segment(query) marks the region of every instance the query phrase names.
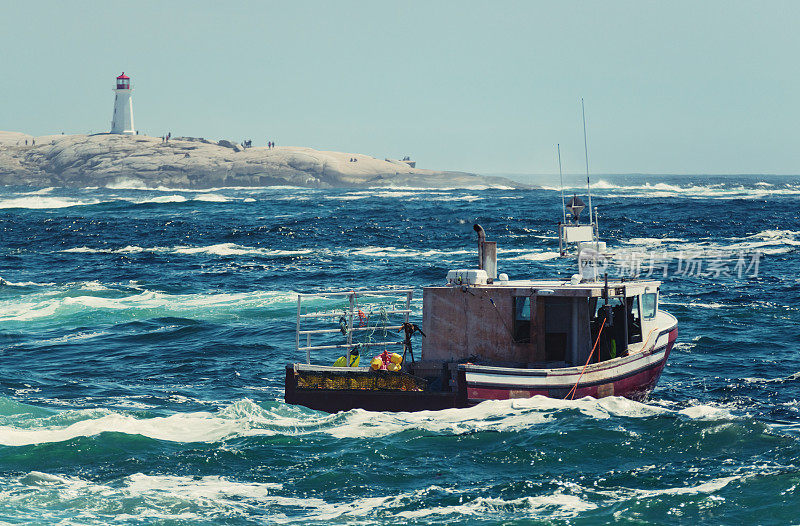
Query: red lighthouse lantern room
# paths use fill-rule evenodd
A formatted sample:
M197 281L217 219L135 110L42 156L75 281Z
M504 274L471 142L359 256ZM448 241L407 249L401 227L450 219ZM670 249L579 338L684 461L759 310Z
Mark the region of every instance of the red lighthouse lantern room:
M121 75L116 78L116 89L130 89L130 78L124 74L124 71Z

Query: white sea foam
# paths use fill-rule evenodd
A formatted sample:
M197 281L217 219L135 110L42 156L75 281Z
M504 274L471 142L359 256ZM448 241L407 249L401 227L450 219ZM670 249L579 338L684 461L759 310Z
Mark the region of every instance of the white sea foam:
M471 195L452 195L444 195L433 197L432 200L443 201L459 201L472 202L485 199L481 196Z
M743 479L739 476L732 476L728 477L722 477L692 486L667 488L655 490L636 490L640 496L649 497L663 495L688 495L703 493L713 493L718 491L734 481Z
M225 191L236 191L241 192L260 193L274 191L290 190L298 192L306 191L310 188L295 186L231 186L223 187L201 188L168 187L164 186L133 188L136 190L140 190L152 192L172 192L195 193L211 193Z
M510 257L505 257L502 259L509 260L537 261L546 261L556 259L561 256L558 252L548 251L542 252L529 252Z
M458 505L440 506L410 511L400 511L397 516L406 519L418 519L434 517L446 517L459 516L464 517L475 516L479 517L494 516L500 512L511 512L525 516L534 515L538 517L545 513L551 519L565 519L574 517L582 512L596 509L597 505L574 495L569 495L557 490L555 494L539 496L527 496L514 499L479 497Z
M187 198L181 195L173 194L174 195L160 196L140 201L142 203L182 203L187 201Z
M243 255L256 255L266 257L279 257L299 255L307 255L312 253L312 249L285 250L243 246L232 243L224 243L215 245L201 246L147 247L131 245L120 248L100 248L78 247L62 250L62 252L75 253L133 254L146 252L155 253L169 253L190 255L194 254L224 256Z
M471 408L409 413L375 413L357 409L334 415L310 412L296 408L274 407L266 409L247 399L237 401L215 413L205 412L176 413L172 415L144 418L107 410L74 410L69 413L68 425L63 425L64 416L59 414L37 420L35 426L0 426L0 445L17 446L66 441L77 437L92 436L106 432L116 432L139 435L158 440L189 443L196 442L216 442L246 436L296 436L314 434L325 434L340 439L382 437L412 430L438 434L455 435L486 431L516 431L553 420L562 412L576 410L590 418L604 420L612 418L644 418L672 414L695 420L728 421L736 418L726 406L696 405L676 411L650 404L640 403L619 397L597 399L563 400L538 396L528 399L487 401Z
M693 301L686 306L692 308L700 308L717 309L725 307L725 305L716 302L710 303L695 302Z
M201 247L183 247L179 246L167 250L175 253L186 254L208 254L221 256L240 255L255 255L269 257L279 257L299 255L307 255L312 253L312 249L283 250L242 246L231 243L220 244Z
M101 202L96 199L79 199L60 197L33 195L28 197L21 197L6 199L0 199L0 209L11 209L15 208L32 209L54 209L71 207L76 206L84 206L97 204Z
M104 484L74 476L65 476L34 471L20 477L1 477L0 497L5 502L14 504L18 512L30 512L32 517L49 523L70 524L100 523L133 521L206 522L210 517L228 521L237 518L247 519L252 517L253 510L269 510L269 523L295 523L342 521L353 523L369 517L378 518L376 512L391 513L392 509L415 502L428 491L438 491L436 486L389 496L353 498L343 502L329 502L317 497L287 495L282 483L237 481L227 477L212 475L192 477L136 473ZM79 522L72 522L74 507L80 505ZM495 498L494 505L488 501L487 509L499 506L503 501ZM109 501L121 504L110 511L107 505Z
M134 474L106 483L99 483L74 476L67 476L33 471L20 477L1 477L0 497L5 503L13 503L18 512L32 510L37 522L71 524L102 523L134 520L138 522L142 520L203 522L211 516L228 517L232 515L246 517L254 505L302 506L302 500L274 495L283 488L281 483L242 482L215 475L192 477L181 476ZM325 501L310 499L308 506L326 507ZM110 513L107 504L111 499L122 505ZM76 516L74 506L79 506L81 511Z
M48 287L56 284L52 282L43 283L39 282L26 281L28 282L11 282L4 279L0 276L0 287L4 286L19 287Z
M426 200L427 201L462 201L471 202L484 199L484 197L476 195L463 195L449 191L443 191L440 189L402 189L398 188L388 189L383 188L369 190L353 191L339 195L325 195L323 199L349 201L368 199L402 199L408 201Z
M0 444L8 446L18 446L66 441L78 437L93 436L103 432L115 432L139 435L158 440L181 442L216 442L223 438L235 436L237 430L232 429L231 422L224 419L215 418L209 413L178 414L167 417L158 417L147 419L141 419L118 413L109 413L100 417L79 421L65 427L56 427L24 429L0 426Z
M211 193L206 193L198 195L194 199L195 201L214 202L227 202L231 200L227 197L219 194Z
M26 322L54 317L85 316L96 316L101 313L105 315L119 313L127 319L135 319L164 316L185 316L206 319L236 319L247 312L277 306L289 306L296 301L296 292L258 291L243 293L192 294L179 294L175 295L150 291L120 291L99 286L102 290L93 291L87 287L82 294L76 295L74 287L48 291L0 300L0 324ZM100 296L90 292L99 292Z
M710 184L706 185L690 184L683 185L660 182L656 183L634 184L616 184L602 179L592 183L592 189L597 191L608 197L631 198L631 197L654 198L672 197L726 199L761 199L774 196L800 196L800 186L794 185L785 185L779 188L770 183L760 182L754 184L755 188L742 185ZM556 191L561 189L553 187L542 187L547 190ZM570 191L580 189L569 187Z
M666 243L682 243L688 240L681 238L673 238L665 237L663 238L632 238L626 241L623 241L624 243L634 245L646 245L644 246L662 245Z
M351 250L349 255L372 257L397 258L438 258L456 256L471 254L473 251L463 250L441 250L435 249L419 250L396 247L385 247L367 246Z
M737 237L708 239L701 239L691 242L681 238L633 238L622 243L633 247L627 250L617 250L612 259L624 260L636 256L643 260L652 257L656 260L675 258L738 258L739 254L753 254L757 252L768 255L782 254L794 251L800 246L800 231L781 229L772 229Z
M345 195L328 195L324 196L324 199L333 200L349 201L356 200L366 199L369 195L351 194Z
M56 187L45 187L47 188L43 188L33 191L23 192L19 192L18 195L43 195L51 193L55 188Z
M69 334L59 337L36 340L35 345L38 347L50 345L55 345L73 343L77 341L89 340L92 339L109 334L107 331L80 331L80 332Z
M299 494L285 483L250 481L215 475L185 476L136 473L104 483L79 477L33 471L23 475L6 475L0 478L0 499L14 506L17 513L27 513L32 520L63 524L156 521L204 522L211 518L229 521L240 518L248 522L256 509L260 518L265 510L270 524L313 523L371 524L391 522L428 521L453 523L476 518L492 517L495 521L528 519L539 521L544 519L569 520L589 511L628 502L677 495L713 495L732 483L765 474L762 468L730 476L723 476L685 486L645 489L616 486L610 489L554 479L549 481L557 487L546 494L497 497L484 495L486 487L464 490L428 485L390 495L355 497L342 501L329 502L322 498ZM442 495L457 497L457 503L424 507L426 503L440 501ZM73 522L76 506L80 507L79 522ZM116 504L109 509L108 502Z
M144 182L138 179L126 179L120 178L113 182L106 184L105 188L109 189L124 190L149 190Z

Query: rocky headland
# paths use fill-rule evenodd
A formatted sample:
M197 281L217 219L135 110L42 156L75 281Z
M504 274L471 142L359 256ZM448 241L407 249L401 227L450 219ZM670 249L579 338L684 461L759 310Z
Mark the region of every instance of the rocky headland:
M0 184L9 185L88 187L123 185L196 189L232 186L269 186L282 185L319 188L342 187L403 186L428 188L483 187L509 187L520 188L528 186L504 178L483 176L461 172L436 171L414 168L400 160L382 159L360 154L315 150L311 148L284 146L243 148L240 144L226 140L212 141L200 138L174 137L167 142L157 137L103 134L89 135L59 135L35 137L17 132L0 132Z

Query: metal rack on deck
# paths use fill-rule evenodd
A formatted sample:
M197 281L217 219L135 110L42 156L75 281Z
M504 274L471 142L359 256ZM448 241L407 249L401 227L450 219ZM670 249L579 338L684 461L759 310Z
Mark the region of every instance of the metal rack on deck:
M298 294L296 334L296 350L301 351L306 351L306 363L311 364L311 350L340 349L350 350L354 347L353 340L354 331L376 330L374 327L353 327L354 318L359 312L356 301L357 297L392 296L404 298L405 308L384 310L382 312L387 315L403 314L403 322L408 323L411 310L410 306L413 295L413 289L394 289L396 290L362 291ZM340 329L311 329L301 330L301 319L337 318L342 316L342 312L347 319L346 344L321 345L311 346L311 334L330 334L343 331ZM349 307L343 311L320 312L302 313L302 298L334 298L342 297L349 299ZM404 345L404 340L395 341L368 342L356 344L362 346L375 346ZM399 331L403 325L381 327L382 331ZM301 348L300 341L301 334L306 336L306 345Z

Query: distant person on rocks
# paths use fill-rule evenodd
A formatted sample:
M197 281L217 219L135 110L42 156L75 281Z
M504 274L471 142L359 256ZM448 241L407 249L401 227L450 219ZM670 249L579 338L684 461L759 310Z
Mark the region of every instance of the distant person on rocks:
M25 143L26 147L28 145L28 141L26 138Z
M35 146L36 142L35 144L35 139L32 139L32 145Z

